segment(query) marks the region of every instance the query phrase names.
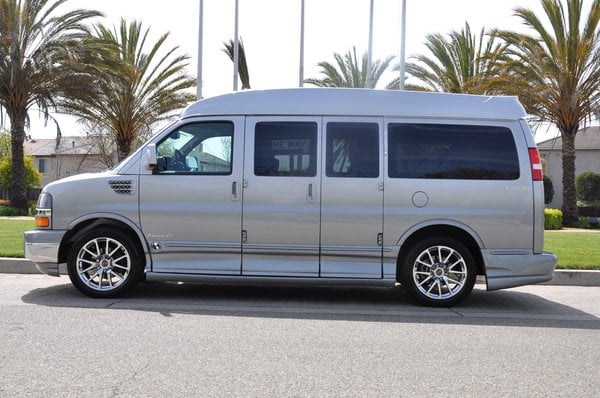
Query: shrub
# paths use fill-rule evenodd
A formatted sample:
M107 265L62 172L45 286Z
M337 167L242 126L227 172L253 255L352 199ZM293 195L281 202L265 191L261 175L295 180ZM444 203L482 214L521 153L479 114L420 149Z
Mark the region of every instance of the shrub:
M592 171L586 171L577 176L576 181L576 192L578 200L586 204L592 204L600 201L600 173Z
M544 228L547 230L555 230L562 229L562 225L563 215L562 211L558 209L545 209L544 213L545 217L545 221Z
M544 198L544 203L547 204L551 203L553 199L554 195L553 183L550 177L546 175L543 176Z
M590 217L600 217L600 204L596 204L598 205L584 206L578 206L578 212L579 216Z
M0 216L9 217L22 216L26 216L28 215L26 211L24 211L11 207L0 207Z
M29 156L24 156L25 180L25 188L31 188L40 185L42 180L42 175L34 164L33 158ZM6 157L0 160L0 186L6 188L10 188L11 178L11 172L12 168L11 157Z

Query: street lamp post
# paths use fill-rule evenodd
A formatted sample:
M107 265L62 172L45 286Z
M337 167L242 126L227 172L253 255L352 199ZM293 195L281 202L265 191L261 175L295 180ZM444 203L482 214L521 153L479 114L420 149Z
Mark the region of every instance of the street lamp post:
M238 36L239 6L239 0L235 0L235 20L234 25L235 23L234 30L234 66L233 89L234 92L238 90L238 67L239 59Z
M402 0L401 15L401 30L400 49L399 72L399 90L404 90L405 86L405 58L406 24L406 0Z
M366 84L367 88L372 88L372 56L373 34L373 29L374 7L374 0L370 0L370 8L369 31L368 45L367 66L367 75Z
M202 99L202 66L203 38L203 6L204 0L199 0L199 23L198 46L198 54L197 77L197 87L196 94L197 100Z
M303 87L304 63L304 26L305 4L305 0L301 0L301 8L300 31L300 45L299 68L299 87Z

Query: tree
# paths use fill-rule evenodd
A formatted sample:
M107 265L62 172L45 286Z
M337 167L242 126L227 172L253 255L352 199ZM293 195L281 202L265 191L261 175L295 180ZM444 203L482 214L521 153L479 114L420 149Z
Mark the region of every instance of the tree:
M582 173L576 178L576 186L577 196L579 200L583 203L587 205L591 204L600 206L600 173L595 172L590 170Z
M562 140L563 196L563 211L565 225L573 225L577 220L577 208L575 182L575 138L580 126L592 117L600 105L600 0L593 0L586 19L583 10L583 0L540 0L544 11L541 19L531 10L524 8L515 8L515 14L531 32L530 34L507 31L497 32L509 45L501 75L495 83L496 87L503 93L516 94L525 107L527 112L556 125L560 132Z
M238 43L238 71L239 77L242 83L242 90L251 88L250 84L249 73L245 54L245 50L243 42L240 36ZM224 47L222 51L226 53L232 62L234 62L234 46L235 44L233 40L228 41L223 43Z
M25 179L24 177L25 185L25 189L27 189L40 186L42 179L42 175L34 164L32 157L28 156L24 156L24 164L23 164ZM13 167L11 156L0 159L0 187L9 188L11 184L12 167Z
M393 59L392 55L384 60L378 60L371 63L371 83L368 82L368 55L365 53L362 57L361 63L359 64L355 47L352 49L342 56L338 53L334 53L334 58L337 65L324 61L318 63L322 70L321 73L326 76L321 79L311 78L305 80L305 83L311 84L320 87L343 87L366 88L374 88L384 72L389 66Z
M9 131L0 131L0 160L4 159L3 158L11 156L11 136Z
M75 10L61 14L58 9L68 0L0 0L0 104L5 110L11 125L11 149L12 169L10 188L10 196L11 206L23 210L27 208L23 145L29 109L34 106L47 116L61 98L68 96L85 95L89 82L89 76L81 70L82 64L77 61L89 50L81 44L81 39L89 33L84 23L89 18L100 16L99 12L84 10Z
M411 90L479 94L485 93L487 89L487 82L497 74L499 59L505 46L493 35L487 36L484 28L480 31L479 36L471 33L469 24L465 21L465 27L460 31L452 31L446 36L438 33L428 35L425 44L432 56L418 55L414 57L417 62L409 62L406 66L406 73L418 80L422 84L408 85L407 89ZM388 88L398 88L398 78L388 84ZM399 64L393 70L399 71Z
M80 118L91 123L112 136L116 144L118 161L122 160L130 154L133 149L137 138L149 131L154 124L172 118L173 112L182 108L195 99L195 94L185 91L195 86L195 80L185 73L185 68L189 65L189 56L177 54L179 47L163 48L170 33L162 34L155 43L148 44L149 29L143 30L141 22L134 21L129 23L123 18L118 27L111 28L101 24L95 26L92 42L104 44L104 52L96 56L95 89L87 98L74 98L64 103L64 108Z

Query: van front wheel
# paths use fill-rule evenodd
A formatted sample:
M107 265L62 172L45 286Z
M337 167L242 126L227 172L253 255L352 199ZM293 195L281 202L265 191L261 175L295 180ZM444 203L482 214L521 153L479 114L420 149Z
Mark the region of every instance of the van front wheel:
M439 237L433 237L416 244L408 252L403 263L400 267L400 282L417 300L427 305L436 306L451 306L457 304L469 295L473 288L476 278L476 269L475 262L471 253L462 243L451 238Z
M88 296L98 298L119 297L126 293L140 280L143 273L139 251L128 235L116 229L103 227L89 231L80 237L70 249L67 264L67 269L71 281L78 290Z

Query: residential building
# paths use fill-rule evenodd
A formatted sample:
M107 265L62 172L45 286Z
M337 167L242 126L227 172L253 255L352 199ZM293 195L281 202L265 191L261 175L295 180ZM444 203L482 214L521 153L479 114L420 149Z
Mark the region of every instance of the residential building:
M106 147L103 142L96 137L80 136L69 136L58 139L29 139L25 141L24 146L25 154L33 157L34 163L43 175L42 186L59 179L72 175L90 172L97 172L107 169L109 164L113 164L116 157L114 150L102 150Z
M600 126L593 126L580 130L577 134L575 141L576 159L575 163L576 171L576 176L586 171L590 171L600 172ZM544 173L550 177L552 181L554 189L554 196L553 201L547 206L554 208L562 208L562 193L563 189L562 178L562 141L561 137L557 137L538 143L538 148L543 159Z

